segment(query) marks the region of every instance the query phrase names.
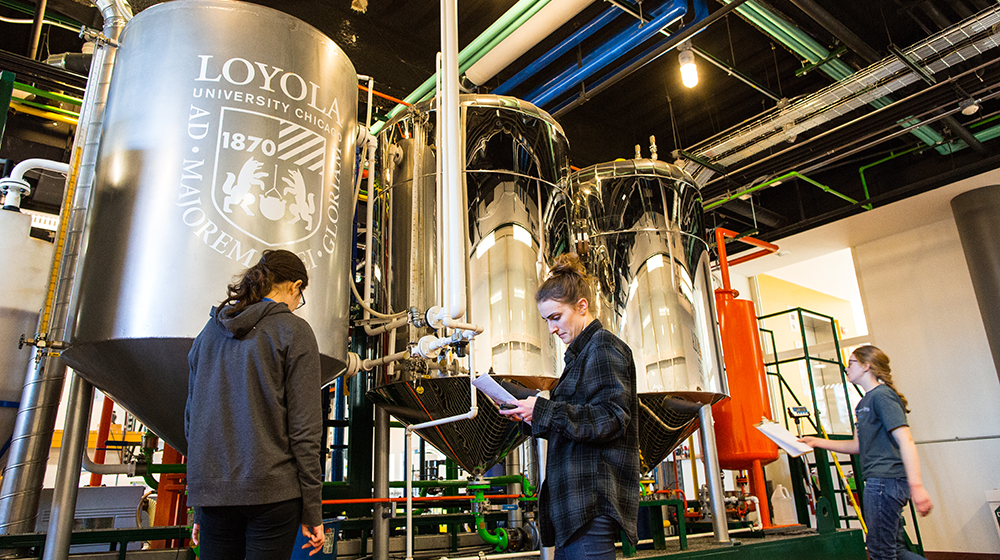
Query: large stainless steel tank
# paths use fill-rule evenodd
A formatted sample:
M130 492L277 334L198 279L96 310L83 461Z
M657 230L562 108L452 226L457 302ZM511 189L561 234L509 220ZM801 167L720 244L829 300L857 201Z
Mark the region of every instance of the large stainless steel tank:
M560 126L546 113L527 103L507 96L465 95L461 99L464 158L463 180L468 219L469 275L468 320L485 328L472 344L474 369L516 380L529 387L548 389L557 382L562 365L555 339L548 333L534 301L534 293L546 273L551 256L566 251L569 244L568 200L563 180L568 175L568 143ZM415 307L423 310L442 301L440 282L435 272L440 250L437 242L435 112L433 102L419 105L387 124L381 137L386 189L378 207L387 209L388 267L382 274L393 310ZM427 360L408 360L395 366L399 380L379 387L369 394L405 423L411 424L468 410L469 377L463 369ZM479 417L417 432L468 470L482 472L498 460L521 437L488 399L481 399ZM408 334L397 338L398 348L431 331L410 327ZM447 394L458 404L438 403L439 396Z
M727 393L711 283L708 246L705 240L700 193L693 179L676 166L659 160L641 159L600 164L572 173L570 180L574 201L574 223L582 225L586 265L596 278L599 319L631 347L636 365L640 409L639 418L641 462L645 472L656 467L677 444L698 428L698 408L723 398Z
M33 338L37 330L40 310L43 305L52 263L53 244L29 236L31 225L31 215L0 209L0 258L8 281L0 293L0 470L7 461L6 452L14 427L25 379L33 353L33 347L18 348L20 337Z
M80 280L80 310L72 348L63 355L78 372L127 407L168 442L184 451L182 423L187 381L186 351L208 318L209 308L222 300L234 274L256 263L264 249L286 249L301 255L309 270L308 305L298 312L311 323L319 341L325 381L343 371L347 353L353 162L355 153L357 88L355 69L339 47L314 28L286 14L246 2L218 0L181 0L156 5L133 18L124 29L106 113L85 269Z

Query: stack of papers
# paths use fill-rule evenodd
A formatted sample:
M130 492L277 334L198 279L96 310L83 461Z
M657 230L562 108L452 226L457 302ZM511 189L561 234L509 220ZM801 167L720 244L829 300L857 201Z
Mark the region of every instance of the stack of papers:
M784 450L792 457L797 457L805 453L813 451L811 447L798 441L798 437L791 433L777 422L765 421L755 425L755 427Z

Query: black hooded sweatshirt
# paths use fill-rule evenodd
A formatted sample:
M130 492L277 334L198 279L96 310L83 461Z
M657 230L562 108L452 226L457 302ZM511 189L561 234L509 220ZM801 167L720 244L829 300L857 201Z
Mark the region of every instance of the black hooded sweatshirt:
M301 497L303 501L301 524L317 526L322 523L320 445L322 419L320 381L320 357L314 332L306 321L294 315L284 303L263 301L249 306L237 315L230 315L232 308L212 309L209 321L195 340L189 355L189 384L185 415L185 433L188 443L188 504L194 506L231 506L275 503Z

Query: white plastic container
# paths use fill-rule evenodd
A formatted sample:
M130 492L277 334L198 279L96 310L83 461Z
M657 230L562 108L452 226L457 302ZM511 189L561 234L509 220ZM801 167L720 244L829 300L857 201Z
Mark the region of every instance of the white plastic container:
M774 525L790 525L798 523L793 497L783 485L778 484L775 489L771 497L771 502L774 521Z

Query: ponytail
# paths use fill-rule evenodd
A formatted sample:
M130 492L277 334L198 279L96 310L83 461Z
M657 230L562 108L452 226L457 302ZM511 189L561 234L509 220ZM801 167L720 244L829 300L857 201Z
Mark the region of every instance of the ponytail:
M228 313L234 315L239 313L248 306L262 301L272 290L275 284L286 282L302 281L301 289L304 290L308 284L308 275L302 260L296 255L286 250L267 250L262 253L261 259L254 265L235 277L232 284L227 286L227 297L219 305L220 310L228 305L231 309Z
M890 361L889 357L880 349L871 345L866 345L855 349L852 354L860 363L869 365L871 371L876 379L880 381L895 392L901 400L905 412L909 413L908 402L904 395L895 387L891 374Z

